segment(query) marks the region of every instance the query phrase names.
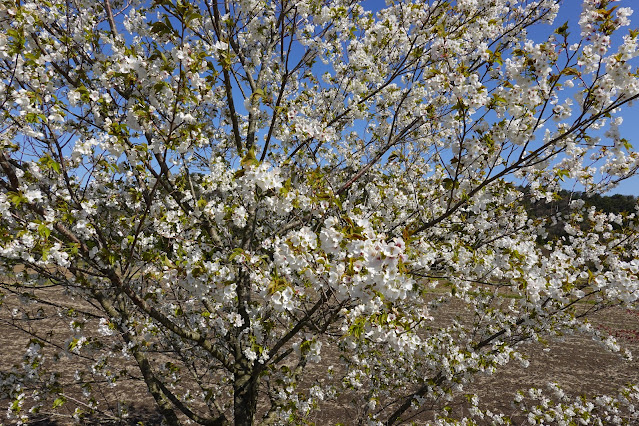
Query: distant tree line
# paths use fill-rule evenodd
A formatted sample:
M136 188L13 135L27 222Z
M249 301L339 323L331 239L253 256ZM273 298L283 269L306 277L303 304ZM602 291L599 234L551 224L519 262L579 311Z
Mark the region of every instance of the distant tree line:
M570 214L570 202L577 200L583 200L586 211L591 207L595 208L597 212L620 214L626 215L635 212L638 200L636 196L618 194L610 195L590 194L579 191L570 191L563 189L557 192L554 196L552 200L543 199L534 201L528 196L530 189L523 186L521 189L524 195L524 205L529 215L535 219L548 218L555 217L556 221L551 225L547 227L548 233L547 237L540 237L539 242L541 243L568 236L565 228L567 216L566 215ZM583 230L591 225L590 221L586 217L578 226Z
M594 206L599 211L618 214L623 212L630 213L634 212L637 204L637 197L630 195L615 194L611 196L601 196L600 194L586 195L580 192L573 193L573 199L583 199L586 203L587 206Z
M597 194L589 194L579 191L570 191L563 189L557 192L553 200L549 201L545 199L532 202L527 195L530 191L526 187L522 188L525 198L525 205L527 210L535 217L540 217L559 212L567 212L570 202L577 200L583 200L586 207L594 207L598 211L617 214L622 213L630 213L634 212L637 204L637 197L630 195L615 194L610 196Z

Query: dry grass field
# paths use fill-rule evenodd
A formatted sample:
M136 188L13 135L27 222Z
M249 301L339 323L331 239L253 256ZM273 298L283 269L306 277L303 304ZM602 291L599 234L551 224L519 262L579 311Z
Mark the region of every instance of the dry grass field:
M536 343L525 344L522 351L530 362L529 368L524 368L517 362L512 362L493 375L478 376L477 380L471 387L464 389L464 393L473 393L478 395L482 406L496 413L511 415L515 425L529 424L524 419L515 415L512 400L518 390L526 390L533 387L547 390L547 382L556 382L568 395L577 396L584 395L590 397L603 394L616 394L616 390L629 383L639 383L639 340L620 339L623 348L629 349L635 356L635 360L627 361L620 355L611 353L589 337L577 335L569 335L561 339L550 340L546 346ZM593 314L590 321L597 326L603 326L612 332L622 330L639 329L639 317L621 308L614 308ZM335 424L336 419L349 419L358 408L346 401L339 403L326 404L313 418L317 426ZM466 397L459 397L450 404L452 417L468 414L468 403ZM415 418L417 424L424 424L428 414ZM453 315L451 311L442 314Z
M561 340L551 340L545 347L538 343L526 345L523 350L530 362L530 366L524 370L519 363L513 362L493 376L481 376L466 392L476 393L484 405L496 413L512 414L511 402L516 390L537 387L544 388L548 381L557 382L567 393L576 396L584 394L590 396L611 392L627 383L639 383L639 361L624 361L622 357L609 352L587 337L576 335L570 335ZM160 425L160 417L155 410L151 399L141 380L135 380L136 374L131 365L118 365L120 372L129 371L132 379L118 381L118 385L113 387L101 379L95 381L92 385L102 397L98 406L98 414L83 420L82 424ZM15 296L8 296L0 309L0 371L7 371L21 360L30 338L29 330L50 335L54 341L62 336L71 336L72 332L69 326L69 318L43 316L26 322L15 322L10 319L12 309L17 306ZM611 333L639 328L639 316L620 308L614 308L593 314L591 320L597 327L604 327ZM309 419L319 426L333 424L353 417L358 410L345 396L337 401L325 402L320 406L321 410ZM68 357L59 360L54 367L61 375L60 381L72 382L75 373L86 360ZM70 419L48 413L44 411L29 424L42 426L70 424ZM323 353L323 360L312 374L318 377L325 376L324 365L339 364L339 360L331 358L331 353ZM450 403L452 415L463 415L469 411L464 397ZM622 345L639 355L639 341L631 339L620 339ZM127 413L128 417L119 419L99 414L106 411ZM69 393L66 405L70 413L77 404L72 401L79 396ZM0 424L12 424L3 417L9 401L2 401ZM449 311L440 312L443 321L456 315L449 306ZM91 312L92 306L78 304L77 308ZM422 424L427 417L416 418L417 424ZM515 424L524 424L523 419L515 418ZM13 324L21 326L24 330L17 329Z

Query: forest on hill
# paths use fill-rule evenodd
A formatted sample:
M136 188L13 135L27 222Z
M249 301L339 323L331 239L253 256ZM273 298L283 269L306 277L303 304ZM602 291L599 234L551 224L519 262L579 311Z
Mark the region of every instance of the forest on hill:
M631 213L635 211L637 204L637 196L617 194L611 195L589 194L578 191L570 191L563 189L556 193L556 197L552 201L542 200L534 202L527 202L526 207L529 213L536 217L544 216L556 212L566 212L571 201L580 200L584 201L586 207L595 207L596 210L601 212L618 214L623 213ZM522 188L525 197L529 192L528 188Z
M587 212L594 206L596 212L626 216L636 212L638 200L636 196L617 194L611 195L589 194L578 191L570 191L563 189L557 192L551 201L544 199L533 201L527 196L530 192L528 188L521 188L524 195L524 205L530 217L535 219L552 218L554 224L547 227L548 233L547 237L540 237L538 242L543 243L568 236L565 227L568 222L574 223L574 211L570 207L571 202L580 200L584 202L583 206ZM580 222L579 227L582 231L586 231L593 223L585 216Z

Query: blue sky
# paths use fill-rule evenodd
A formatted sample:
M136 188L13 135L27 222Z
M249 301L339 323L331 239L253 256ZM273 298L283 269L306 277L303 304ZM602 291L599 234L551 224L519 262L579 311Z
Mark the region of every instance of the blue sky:
M579 40L580 34L579 19L582 8L583 0L563 0L557 17L552 25L540 25L533 28L527 36L539 42L546 39L557 28L568 20L570 37L575 42ZM639 150L639 101L634 106L625 109L623 113L624 122L621 127L622 136L630 142L636 150ZM619 7L631 7L636 11L630 18L632 22L631 27L624 27L618 32L619 36L618 40L631 28L639 28L639 0L618 0L613 4ZM635 176L622 182L613 190L608 193L610 195L618 193L619 194L639 196L639 176ZM368 9L377 10L385 5L382 0L368 0L363 3L364 8ZM571 190L579 190L584 189L566 183L565 188ZM639 61L635 61L635 66L639 65Z
M579 37L579 27L578 22L582 7L583 0L563 0L559 13L552 26L552 27L545 25L539 28L540 35L547 35L551 29L559 26L568 20L571 37ZM621 129L622 137L626 138L633 146L635 150L639 150L639 102L630 107L625 109L622 115L624 119ZM635 176L620 183L618 187L608 194L619 194L639 196L639 176ZM620 0L614 4L620 7L630 7L634 9L634 13L630 18L632 23L630 28L639 28L639 1L635 0ZM628 26L619 31L619 34L627 34ZM635 66L639 65L636 61ZM534 37L536 34L530 34Z
M578 22L582 7L582 0L563 0L558 16L552 25L540 25L533 29L529 34L530 37L537 41L545 40L554 29L560 26L567 21L569 22L569 31L574 41L577 41L580 32ZM626 108L623 114L624 121L621 127L622 135L639 151L639 101L631 108ZM637 176L620 183L616 189L610 192L610 194L618 193L628 195L639 196L639 177ZM633 27L639 27L639 0L621 0L616 3L619 7L635 7L635 13L631 18L633 22ZM376 10L384 5L384 0L368 0L363 3L364 8ZM566 189L580 190L582 188L572 187L567 183L565 186ZM627 34L627 28L624 28L620 33ZM242 109L241 103L238 108Z

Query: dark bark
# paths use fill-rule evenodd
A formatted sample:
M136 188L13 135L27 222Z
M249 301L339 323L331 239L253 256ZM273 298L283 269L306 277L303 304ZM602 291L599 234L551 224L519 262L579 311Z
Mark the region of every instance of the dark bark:
M391 426L396 424L400 419L400 418L412 405L413 400L417 397L422 397L426 395L432 387L440 386L444 381L444 376L439 372L435 377L429 380L424 384L415 392L407 397L401 405L391 415L384 425Z
M249 372L243 372L239 373L236 373L234 379L234 422L235 426L253 426L253 423L256 412L257 398L257 378L253 377Z

